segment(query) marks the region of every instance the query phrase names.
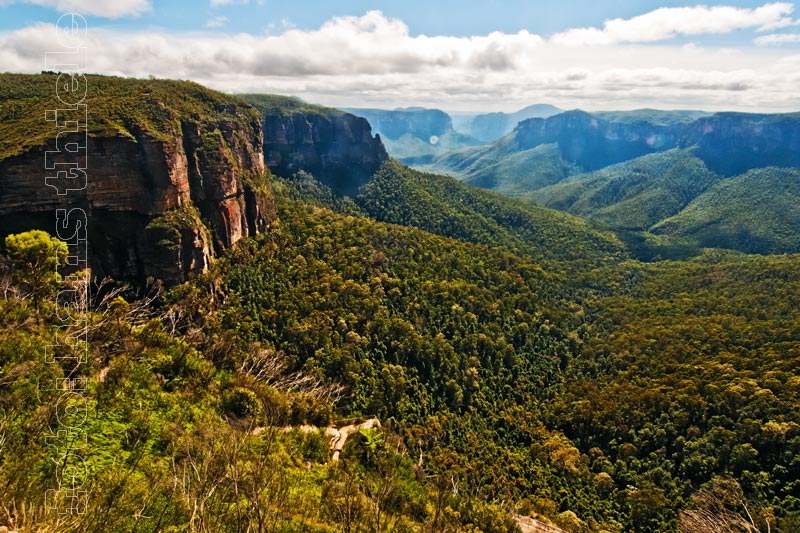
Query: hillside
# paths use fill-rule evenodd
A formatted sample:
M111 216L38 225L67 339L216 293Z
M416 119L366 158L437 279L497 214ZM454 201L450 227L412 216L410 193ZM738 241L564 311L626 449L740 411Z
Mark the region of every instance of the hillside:
M794 237L800 229L800 222L795 214L800 201L797 170L772 168L753 170L740 176L725 178L711 171L691 152L674 150L640 158L593 173L572 178L555 185L529 193L527 197L536 203L585 217L597 224L624 232L651 232L681 246L728 248L748 253L800 253L800 242Z
M595 230L579 218L552 210L528 205L524 203L462 184L452 178L419 172L395 162L387 162L373 177L356 198L356 202L371 216L382 221L418 227L434 233L467 241L494 246L542 261L554 261L567 265L603 263L624 256L623 245L611 234Z
M478 187L513 196L520 196L526 193L561 181L570 176L582 173L582 168L565 160L562 156L556 144L541 145L528 149L521 149L514 135L509 135L494 143L484 146L469 148L443 155L435 159L429 164L413 164L414 168L425 171L453 176L464 182Z
M548 517L561 526L622 531L672 531L693 490L719 475L736 476L747 495L769 505L779 522L791 526L791 483L796 467L789 459L797 445L796 390L792 369L799 318L790 303L798 297L797 258L729 259L709 256L701 262L644 266L633 261L563 279L508 253L352 215L343 215L285 196L285 183L276 184L280 222L257 241L238 247L205 275L174 290L156 316L151 305L101 304L91 319L90 362L80 370L89 380L92 439L85 453L95 490L119 500L110 510L100 499L58 531L108 532L152 525L157 520L178 526L205 523L225 532L259 522L289 529L340 527L342 504L359 500L346 523L367 528L379 508L386 521L416 530L441 526L511 532L503 507L485 502L518 501L523 512ZM28 392L43 373L58 378L68 368L44 363L42 352L54 330L35 326L29 302L15 300L14 287L3 302L2 374L19 376L0 385L7 414L4 446L13 453L0 456L0 468L11 482L3 486L3 501L35 500L52 480L47 447L29 432L45 422ZM327 465L326 442L319 433L249 433L254 424L325 424L337 416L378 415L390 425L379 433L362 434L345 448L343 463ZM184 467L202 470L175 488L171 480ZM687 313L703 321L703 327L686 326ZM27 507L29 520L46 521L34 507ZM298 372L314 378L297 391ZM475 487L467 494L452 492L452 484ZM170 336L168 312L180 317ZM344 385L347 394L333 393L333 385ZM44 307L44 321L52 320L52 308Z
M651 229L654 233L692 240L703 246L724 247L751 253L800 253L800 171L793 169L766 168L751 171L746 174L719 182L694 200L684 209L675 215L660 222Z
M793 240L784 236L796 227L792 220L775 220L768 201L771 180L757 186L759 194L750 198L739 188L735 198L727 198L737 206L714 211L720 204L709 199L700 201L701 196L717 182L768 166L800 167L800 114L767 115L736 113L643 110L589 114L577 110L542 119L522 121L512 133L492 144L444 154L418 169L451 175L466 183L585 217L595 224L615 230L638 258L681 257L697 253L702 246L730 248L746 252L768 253L800 251ZM658 230L659 239L647 233L670 217L677 215L694 200L700 203L681 221ZM779 205L795 206L792 192L775 183L774 194ZM723 212L721 220L707 220L696 209L709 213ZM769 226L775 222L781 229L776 235ZM712 227L707 231L700 230L702 223Z
M335 166L340 179L333 183L327 177L331 170L319 166L318 161L329 163L338 160L336 156L304 157L304 153L321 151L330 155L325 140L320 140L312 128L306 139L301 135L297 141L284 141L281 149L292 155L282 159L292 161L290 167L271 156L274 144L266 141L265 151L270 169L276 175L289 180L301 194L299 199L321 201L325 206L365 214L381 221L416 227L444 236L496 247L538 260L579 262L585 264L610 261L624 255L623 245L612 234L597 231L579 219L553 210L537 207L463 184L450 177L417 172L391 159L375 168L376 157L368 157L369 164L356 161ZM333 114L333 122L357 118L343 112L333 112L305 104L300 110L296 101L288 101L291 111L272 112L268 106L263 106L266 139L277 138L270 130L271 124L278 131L293 131L285 125L284 115L293 115L292 124L317 124ZM344 153L369 154L380 152L372 145L382 143L382 138L364 143L345 142ZM376 173L365 179L363 169L373 169ZM366 127L368 133L369 125L362 119L358 118ZM354 124L347 128L353 132Z
M528 194L527 198L543 205L585 217L615 229L645 230L668 217L677 214L693 200L722 178L709 170L691 151L675 149L665 152L646 156L608 167L600 171L571 178Z
M519 190L524 188L512 186L517 181L528 181L535 186L543 180L527 178L528 158L522 157L514 164L496 165L520 152L525 152L542 145L555 144L559 150L552 153L549 166L560 165L564 161L578 167L584 172L594 171L646 155L678 148L687 149L696 147L694 154L712 171L726 177L737 175L751 169L769 166L798 167L800 161L800 114L777 114L717 113L710 115L699 112L644 110L621 112L600 112L592 114L575 109L549 117L521 121L510 135L483 147L443 154L424 164L426 170L449 173L467 181L479 176L489 185L498 184L506 189Z

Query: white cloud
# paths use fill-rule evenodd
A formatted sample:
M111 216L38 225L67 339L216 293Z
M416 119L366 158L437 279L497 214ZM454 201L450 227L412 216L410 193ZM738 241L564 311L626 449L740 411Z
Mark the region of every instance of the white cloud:
M286 29L275 35L125 31L89 28L89 71L128 76L191 79L221 90L235 92L272 92L297 95L310 101L339 106L376 106L425 105L456 109L510 109L542 100L568 108L690 107L708 109L779 110L800 109L800 55L791 53L792 48L746 47L737 49L690 45L642 44L619 42L603 46L567 45L524 31L513 34L499 33L466 37L413 35L405 23L374 11L359 17L335 17L314 30ZM54 26L38 25L0 34L0 71L38 72L42 67L44 52L52 49Z
M138 16L148 11L152 8L150 0L0 0L0 6L22 3L32 4L41 6L50 7L62 12L73 12L84 15L92 15L110 18L117 18L129 16Z
M754 40L754 43L760 46L779 45L785 44L800 43L800 34L772 34L759 37Z
M205 23L204 27L209 28L219 28L227 25L229 21L228 17L224 16L214 16Z
M794 9L793 3L780 2L765 4L757 8L751 9L726 6L705 6L660 8L642 15L627 19L613 19L605 21L603 28L574 28L554 35L551 39L554 43L575 46L609 45L617 43L652 42L661 41L679 36L687 36L707 34L721 34L743 29L754 28L760 31L766 31L787 26L793 23L790 16Z

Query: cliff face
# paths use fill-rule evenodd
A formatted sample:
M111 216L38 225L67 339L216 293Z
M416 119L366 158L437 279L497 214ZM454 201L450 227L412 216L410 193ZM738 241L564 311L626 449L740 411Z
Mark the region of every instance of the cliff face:
M369 179L388 156L379 136L372 136L369 121L351 114L316 111L310 106L286 113L262 107L264 136L264 151L266 163L273 173L283 176L289 176L300 170L306 171L338 193L352 195Z
M62 195L46 184L45 151L54 147L53 142L25 149L0 161L0 236L36 228L56 233L56 209L82 208L86 212L90 264L95 274L140 282L151 276L172 284L184 280L190 272L203 272L216 255L243 237L256 234L266 229L275 216L268 176L262 152L263 136L257 113L245 104L215 102L212 114L200 117L173 109L161 124L130 120L128 126L112 134L105 127L88 133L87 185L85 189ZM124 80L115 82L135 86L149 82ZM57 159L68 164L76 159L66 155ZM160 105L169 109L170 103L162 101ZM95 78L101 86L107 79Z
M800 115L763 115L739 113L718 113L712 116L699 119L689 127L682 143L685 146L697 145L696 155L702 159L710 169L727 176L737 175L756 168L769 166L790 167L800 167Z
M685 148L696 147L695 154L713 171L728 176L739 174L751 169L769 166L800 167L800 117L796 115L765 115L738 113L719 113L689 122L664 125L644 121L626 122L608 121L582 111L570 111L544 119L530 119L519 123L515 131L515 135L519 150L526 150L542 144L557 143L564 158L588 170L594 170L654 152L680 147Z
M565 159L579 165L587 170L596 170L612 164L635 158L650 153L675 147L682 133L682 129L654 125L646 122L628 123L609 122L582 111L569 111L545 119L539 118L530 119L520 122L516 129L516 137L520 150L526 150L544 144L557 143Z

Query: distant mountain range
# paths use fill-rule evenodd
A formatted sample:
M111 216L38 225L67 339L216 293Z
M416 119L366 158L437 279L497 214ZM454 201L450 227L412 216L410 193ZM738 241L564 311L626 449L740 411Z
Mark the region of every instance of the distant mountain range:
M481 142L455 130L450 115L440 110L414 107L390 110L359 108L347 108L342 110L369 120L374 132L379 134L389 153L394 157L402 161L413 161L426 160L444 152L482 144Z
M513 113L508 113L496 112L476 115L472 120L466 133L472 137L483 142L491 142L498 139L511 132L520 121L533 118L546 118L561 113L563 110L548 104L533 104Z
M760 253L800 251L800 246L785 233L800 230L800 220L797 216L776 220L775 209L779 205L796 213L800 202L794 169L800 166L800 114L707 113L696 111L643 111L587 113L576 109L546 118L524 120L508 135L490 144L442 154L419 168L454 176L469 184L525 199L582 216L616 230L655 233L692 246L719 246ZM778 233L760 228L774 224L786 230ZM777 199L772 207L762 199L772 195Z
M449 114L441 110L417 107L399 108L391 110L368 108L343 108L342 110L367 119L376 133L380 134L389 153L394 157L406 163L414 164L429 161L434 156L450 151L495 141L512 131L520 121L532 118L546 118L562 112L559 108L546 104L534 104L513 113L498 112L477 114L473 113Z

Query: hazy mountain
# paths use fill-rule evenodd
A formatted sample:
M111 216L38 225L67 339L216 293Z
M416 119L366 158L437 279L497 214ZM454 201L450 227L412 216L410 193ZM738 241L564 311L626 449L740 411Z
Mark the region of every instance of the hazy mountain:
M637 122L646 122L658 125L668 125L693 122L699 118L711 115L711 113L695 110L662 110L647 108L627 111L602 111L592 112L593 115L606 120L614 122L632 123Z
M495 112L491 113L480 114L472 118L469 124L469 128L465 133L483 142L491 142L502 137L513 130L520 121L532 118L546 118L557 114L564 111L556 107L548 104L534 104L512 113Z
M344 110L369 121L374 131L380 135L389 154L399 160L430 158L434 155L481 143L454 130L451 117L441 110L412 107L390 110L363 108L348 108Z
M510 134L488 145L464 149L439 156L421 168L428 171L446 173L472 185L528 199L536 203L582 216L616 230L646 232L662 221L677 214L719 181L767 166L800 167L800 114L705 113L698 111L664 111L644 109L634 111L589 113L571 110L545 119L531 119L520 122ZM726 236L715 244L745 251L799 251L790 240L781 239L761 245ZM682 238L681 242L701 246L713 246L712 232L700 233L687 227L684 231L661 231L662 235ZM754 199L748 207L758 213L768 207ZM737 199L738 206L748 206L748 198ZM760 214L755 218L766 221L771 217ZM688 217L697 220L697 212Z

